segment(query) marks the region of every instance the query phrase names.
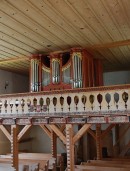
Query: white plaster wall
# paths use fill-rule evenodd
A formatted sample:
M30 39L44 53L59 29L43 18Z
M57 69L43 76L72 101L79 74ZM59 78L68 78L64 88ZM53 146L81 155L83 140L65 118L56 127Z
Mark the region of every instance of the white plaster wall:
M29 90L29 77L27 76L14 73L2 70L0 70L0 94L8 94L13 93L28 92ZM6 87L5 88L5 83L8 82L8 86Z
M30 132L30 136L34 138L32 142L32 152L43 153L51 153L51 140L48 136L43 130L44 129L40 128L40 126L33 126L33 127ZM65 152L65 147L62 142L58 142L61 140L57 140L57 153L61 153Z
M28 76L25 76L10 72L2 70L0 70L0 94L6 94L15 93L26 92L29 90L28 86L29 88L29 83L28 79L29 80ZM3 154L10 153L11 149L10 151L11 146L10 148L10 143L9 141L0 129L0 154ZM20 148L22 151L25 147L24 146L23 148L24 144L22 144L21 143ZM6 88L5 86L5 82L8 82L8 86ZM28 144L28 148L30 147ZM26 144L27 146L27 143Z
M130 82L130 71L119 71L117 72L107 72L103 74L104 85L112 85L125 84L129 84Z

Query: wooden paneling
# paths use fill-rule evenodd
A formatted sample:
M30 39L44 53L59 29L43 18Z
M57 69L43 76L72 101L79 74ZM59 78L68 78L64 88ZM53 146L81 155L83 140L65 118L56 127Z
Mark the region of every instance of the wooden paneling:
M29 1L21 0L17 1L11 0L4 0L0 2L0 61L13 59L16 58L23 59L24 62L28 57L35 53L42 53L47 54L54 51L63 51L72 47L82 47L87 48L90 53L94 55L95 58L100 58L104 60L104 70L118 70L129 69L128 67L130 63L129 53L130 49L130 26L129 22L130 16L130 4L129 0L87 0L89 1L81 0L66 0L68 1L60 0L36 0L27 0ZM0 63L0 69L4 69L17 72L24 73L28 73L29 64L25 65L26 64L20 62L17 68L13 61L8 62L10 63L4 65Z

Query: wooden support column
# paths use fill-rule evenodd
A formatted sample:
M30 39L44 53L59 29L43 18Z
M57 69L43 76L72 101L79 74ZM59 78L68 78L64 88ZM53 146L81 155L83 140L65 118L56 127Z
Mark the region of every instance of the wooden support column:
M67 156L67 171L74 171L74 150L73 135L73 126L70 124L66 124L66 142Z
M11 128L11 147L12 161L12 165L16 170L17 171L18 171L18 142L17 138L18 130L18 126L16 125L12 125Z
M57 159L57 136L55 132L53 131L51 131L51 143L52 153L52 157L53 157Z
M101 160L102 158L102 152L101 139L101 124L96 124L96 140L97 154L97 160Z
M120 152L120 141L118 141L119 139L119 124L116 124L115 129L115 139L116 145L114 147L114 156L118 156Z
M77 155L78 153L78 157L83 163L83 156L84 152L83 145L83 136L81 136L80 140L79 138L79 142L78 145L79 143L78 148ZM82 125L78 125L78 129L79 131L82 127Z

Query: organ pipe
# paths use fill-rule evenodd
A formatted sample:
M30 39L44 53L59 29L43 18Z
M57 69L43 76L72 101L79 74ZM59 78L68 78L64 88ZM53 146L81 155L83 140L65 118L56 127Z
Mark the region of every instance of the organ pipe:
M58 59L53 59L52 64L52 81L55 85L55 83L59 83L60 79L59 80L60 76L60 63Z
M38 59L31 59L31 90L32 92L39 91L39 82L38 84L39 78L39 63Z
M73 56L73 84L74 88L81 88L82 86L82 62L81 53L74 53Z

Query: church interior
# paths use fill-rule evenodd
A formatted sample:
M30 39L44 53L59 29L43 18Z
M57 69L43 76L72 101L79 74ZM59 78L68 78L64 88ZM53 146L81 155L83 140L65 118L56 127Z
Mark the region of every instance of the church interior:
M0 171L105 171L130 171L130 71L130 0L25 0L1 0L0 3Z

